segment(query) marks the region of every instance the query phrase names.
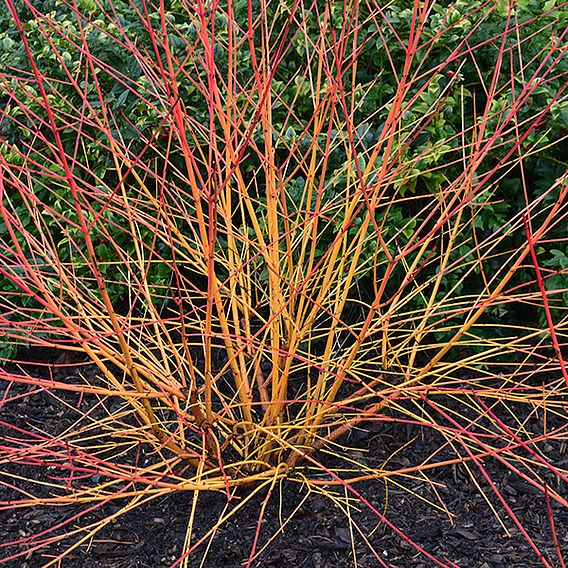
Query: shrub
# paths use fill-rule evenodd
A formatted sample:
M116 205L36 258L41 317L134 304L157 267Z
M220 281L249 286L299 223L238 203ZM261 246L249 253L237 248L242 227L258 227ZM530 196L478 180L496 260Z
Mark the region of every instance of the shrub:
M445 10L430 1L381 9L372 3L229 2L226 6L172 1L170 9L147 2L7 2L14 28L3 36L18 46L13 63L0 76L3 107L1 127L8 135L0 153L1 275L6 285L0 295L2 330L8 344L55 348L84 354L100 371L96 378L36 376L10 365L0 372L5 384L30 383L49 392L69 391L102 399L103 418L78 409L76 422L59 435L38 439L31 430L15 426L1 459L56 470L66 482L52 484L52 496L23 492L17 507L57 504L123 502L123 512L172 491L226 491L228 495L250 485L270 492L283 479L300 481L319 491L324 483L358 495L352 485L362 478L400 479L444 466L436 461L353 473L326 468L317 451L332 448L353 428L387 420L409 421L440 432L456 452L456 460L478 469L502 501L483 461L492 458L507 465L549 498L566 505L562 495L546 485L539 470L563 479L563 473L537 451L539 442L560 443L564 430L532 432L512 426L535 407L562 413L568 378L563 352L567 319L561 303L567 270L558 244L566 211L567 175L551 165L535 190L528 185L525 163L536 171L540 155L550 162L550 137L565 109L564 11L549 2L542 20L502 1L455 3ZM38 536L9 559L66 538L75 539L50 565L105 527L105 519L82 530ZM544 315L521 324L506 317L511 305L534 306ZM514 514L512 518L543 563L547 560ZM525 61L525 48L535 34L541 40L538 48ZM150 457L142 467L133 457L142 446ZM360 501L384 522L388 519L362 497ZM454 399L452 410L438 400L442 394ZM544 371L554 378L534 382Z

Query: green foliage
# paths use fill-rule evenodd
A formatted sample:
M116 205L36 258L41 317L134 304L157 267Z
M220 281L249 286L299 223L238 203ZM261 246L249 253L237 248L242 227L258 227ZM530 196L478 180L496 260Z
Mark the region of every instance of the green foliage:
M505 144L492 151L491 159L484 161L477 175L485 174L509 153L526 155L520 169L505 172L483 204L476 203L475 220L461 240L473 243L473 231L480 242L497 230L524 204L524 187L532 200L547 191L566 166L567 157L554 144L566 136L568 125L568 100L560 96L568 63L545 56L551 44L558 41L568 22L566 10L557 9L559 2L547 2L544 11L539 2L520 1L509 15L507 2L489 4L478 0L458 0L449 7L441 3L434 4L421 35L421 46L407 74L417 77L405 99L396 151L398 161L408 164L390 180L402 203L378 219L393 250L404 246L426 213L405 207L404 197L434 194L461 171L463 141L458 133L474 127L486 104L488 90L493 88L490 118L484 125L486 137L501 128L504 117L538 70L555 64L556 72L533 89L529 98L514 113L517 124L542 113L541 125L529 131L518 149ZM112 115L107 118L134 160L137 155L147 162L161 161L169 140L170 109L161 107L149 70L142 67L135 54L138 49L151 53L154 48L149 30L160 30L161 22L157 10L149 10L146 29L141 29L139 5L121 0L112 4L120 20L103 11L94 18L96 3L86 0L79 3L77 13L62 0L47 0L30 8L20 0L15 3L24 22L31 55L45 80L49 101L57 115L65 152L76 155L76 167L92 186L119 184L116 169L98 125L89 123L89 108L96 112L103 96ZM381 33L376 33L379 20L364 7L360 11L361 28L357 36L358 66L353 70L347 64L338 84L347 91L353 90L357 104L350 119L357 127L353 135L361 165L376 143L391 107L387 103L397 88L392 66L401 67L406 55L402 39L410 35L414 15L406 2L396 0L384 9ZM41 163L45 153L58 154L52 137L42 123L45 119L41 98L36 87L23 79L31 72L29 57L8 10L0 13L0 65L5 71L0 102L6 109L0 127L4 142L0 151L9 164L20 164L24 153ZM310 83L295 71L306 64L314 73L317 62L308 60L310 37L316 37L324 15L316 10L303 15L302 28L292 31L292 40L282 47L272 84L274 131L286 133L273 141L284 159L291 153L302 155L310 143L303 130L310 127L314 109ZM168 44L174 56L192 56L196 75L181 82L180 95L196 126L209 128L211 118L205 94L208 78L199 19L173 0L165 17L172 26ZM232 29L239 43L233 75L242 89L233 102L249 123L256 121L254 106L244 96L254 79L250 58L260 56L259 41L255 42L257 53L252 54L244 30ZM36 196L57 211L66 225L75 223L74 207L62 174L49 167L35 181ZM333 191L354 174L340 138L330 148L325 209L341 223L342 211ZM133 256L133 239L111 220L108 235L98 236L96 250L104 275L113 270L118 248ZM78 229L64 229L48 219L45 228L60 242L62 258L79 266L85 253ZM215 23L215 65L221 78L229 73L225 47L229 39L229 21L220 7ZM272 2L268 7L273 43L277 43L293 3ZM93 57L98 85L72 82L82 64L82 50L87 48ZM301 163L288 181L289 208L300 209L304 178ZM338 35L345 24L343 2L333 1L326 25ZM251 158L243 164L243 170L256 173L260 216L266 215L259 165ZM375 241L370 238L358 278L370 277ZM317 256L335 239L332 224L321 226ZM156 262L151 282L164 287L169 279L167 265ZM67 119L79 114L87 117L82 126L81 148L75 148L77 132ZM236 21L247 21L247 2L240 0L234 5ZM460 272L449 273L445 287L462 286ZM124 292L111 284L108 291L116 302ZM495 67L503 40L507 45L500 69ZM455 247L450 263L468 253L461 247ZM252 140L262 144L263 132L257 127ZM474 57L462 56L469 46L478 46ZM46 32L45 13L57 28ZM433 267L425 267L422 278L431 278ZM27 228L33 235L38 229L29 218ZM522 68L523 74L509 75L510 68ZM289 109L293 108L297 121L289 123ZM14 199L12 206L24 210L25 204ZM288 160L284 175L290 172L295 162ZM559 260L546 248L550 263ZM151 231L147 231L147 245L151 247ZM551 278L550 285L559 284L559 278ZM463 283L477 291L475 282ZM355 219L352 230L356 232L359 221Z

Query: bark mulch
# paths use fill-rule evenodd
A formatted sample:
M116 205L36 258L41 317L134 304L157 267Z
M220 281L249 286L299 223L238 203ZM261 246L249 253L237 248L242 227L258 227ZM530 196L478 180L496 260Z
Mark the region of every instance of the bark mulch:
M462 464L432 470L428 477L398 478L386 486L384 481L361 482L354 487L367 501L410 538L440 561L441 565L468 568L534 567L544 565L510 517L476 466L470 463L469 470ZM263 515L257 551L263 549L250 568L370 568L381 565L397 568L424 568L437 565L419 552L360 503L351 500L348 517L333 501L297 482L286 481L276 487ZM75 549L60 565L65 568L158 568L172 565L182 550L192 498L189 493L176 493L157 499L122 516L109 524L91 541ZM365 430L354 430L344 443L350 447L349 456L366 465L375 468L396 452L387 465L391 469L415 464L430 457L443 444L440 434L432 430L393 421L376 424ZM552 536L549 510L545 496L498 461L487 459L483 464L491 479L551 567L562 567ZM215 535L189 557L188 567L235 568L247 565L265 493L259 493L218 529ZM7 436L15 434L5 424L37 429L52 434L59 432L72 416L77 394L67 393L57 400L44 391L0 406L0 445L6 444ZM77 507L30 508L0 510L0 544L41 532L68 517ZM193 541L214 525L227 506L227 495L215 493L202 493L199 498ZM38 477L37 467L5 464L0 466L0 501L19 496L3 482L18 484L22 489L37 491L37 487L7 476ZM559 548L568 560L568 510L551 499L550 510L555 524ZM0 565L15 568L39 568L63 548L55 546ZM546 454L560 468L568 469L567 444L557 443L545 448ZM85 516L81 522L93 521L117 510L118 505L108 504ZM336 457L320 453L317 458L330 467L342 466ZM549 427L563 427L561 417L551 415ZM248 496L244 491L231 500L229 507L233 507ZM568 498L568 489L551 480L555 490ZM453 456L451 448L447 447L437 457L441 461ZM0 547L0 560L19 549ZM31 387L20 385L11 388L10 393L30 391ZM381 561L371 553L365 539L373 546ZM337 499L345 496L340 488Z

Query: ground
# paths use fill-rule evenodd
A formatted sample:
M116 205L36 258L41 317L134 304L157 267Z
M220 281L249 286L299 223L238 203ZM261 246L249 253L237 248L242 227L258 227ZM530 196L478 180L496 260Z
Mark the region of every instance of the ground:
M439 561L438 565L465 568L516 568L548 565L561 568L558 549L568 558L568 509L550 499L549 504L542 493L495 459L482 463L499 492L544 557L544 563L538 557L476 466L459 464L432 470L427 478L395 479L387 485L381 480L360 482L353 487L363 498L408 537ZM254 496L218 529L213 539L208 539L189 556L188 568L231 568L327 568L388 566L394 568L424 568L437 565L376 517L368 508L353 500L346 507L343 488L338 491L336 502L294 480L277 485L263 513L256 557L247 565L266 492ZM92 540L74 550L60 565L65 568L155 568L173 566L182 550L193 494L177 492L154 500L112 521ZM343 443L351 448L349 456L370 467L377 467L393 454L388 467L402 467L429 457L442 444L438 432L392 420L355 431ZM0 407L0 433L5 441L15 434L6 424L40 428L45 433L58 433L71 407L75 393L64 394L59 401L42 391L32 396L18 398ZM79 509L58 507L26 509L0 510L0 545L39 532L61 521ZM197 542L223 514L234 509L250 494L241 491L228 502L224 493L200 493L192 542ZM33 488L11 476L37 477L37 467L0 463L0 482L19 484L23 490ZM62 548L53 547L1 564L13 568L40 568ZM567 469L566 443L544 448L557 467ZM93 521L117 511L117 505L108 504L87 515L82 521ZM0 500L14 499L18 495L6 485L0 485ZM330 467L340 467L337 458L320 453L317 458ZM568 488L551 479L551 487L568 498ZM20 549L1 547L0 560ZM441 461L453 455L448 445L438 454ZM31 386L12 386L10 394L29 391ZM558 547L552 538L551 517L556 530Z

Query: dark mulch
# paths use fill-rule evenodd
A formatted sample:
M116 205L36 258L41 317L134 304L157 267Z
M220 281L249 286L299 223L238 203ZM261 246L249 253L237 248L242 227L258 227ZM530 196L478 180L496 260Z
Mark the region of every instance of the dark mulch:
M533 567L543 564L510 518L476 467L459 464L431 471L428 479L395 479L398 484L378 481L357 483L354 488L390 521L444 565L464 568ZM370 568L381 565L357 531L356 524L386 565L395 568L429 567L436 565L389 528L363 505L350 502L351 525L344 512L330 500L296 482L285 482L276 487L263 515L258 550L274 537L250 566L256 568L316 568L349 567ZM66 568L100 567L111 568L155 568L172 565L181 552L191 505L190 493L176 493L155 500L117 519L100 532L94 540L72 552L61 564ZM368 430L354 431L346 443L352 448L350 456L374 468L398 450L389 463L389 468L404 467L428 458L441 444L440 434L427 429L394 422L376 424ZM483 465L511 508L551 566L561 566L553 541L546 500L541 493L496 461L486 460ZM191 554L189 567L244 567L250 553L261 504L267 493L260 493L217 530L215 537ZM77 394L61 395L72 407L66 407L44 391L0 407L0 422L25 426L35 425L47 432L59 432L72 410ZM43 531L78 509L38 507L0 511L0 544ZM227 495L201 493L198 506L194 542L214 524L227 506ZM552 501L551 506L560 548L568 559L568 510ZM42 566L61 549L33 553L2 565L16 568L33 568ZM568 468L566 444L558 443L546 448L547 455L560 467ZM34 468L22 465L17 468L0 462L0 480L7 481L6 472L31 477L38 475ZM116 511L117 505L108 504L86 516L82 522L95 520ZM320 453L317 458L330 467L339 466L337 458ZM17 497L14 491L0 484L0 501ZM456 455L446 447L439 455L440 461ZM230 501L232 508L248 495L241 492ZM551 416L549 427L561 427L562 418ZM0 559L17 550L0 548ZM554 489L568 498L567 488L554 485ZM10 393L32 390L21 385ZM0 424L0 435L5 436L9 430Z

